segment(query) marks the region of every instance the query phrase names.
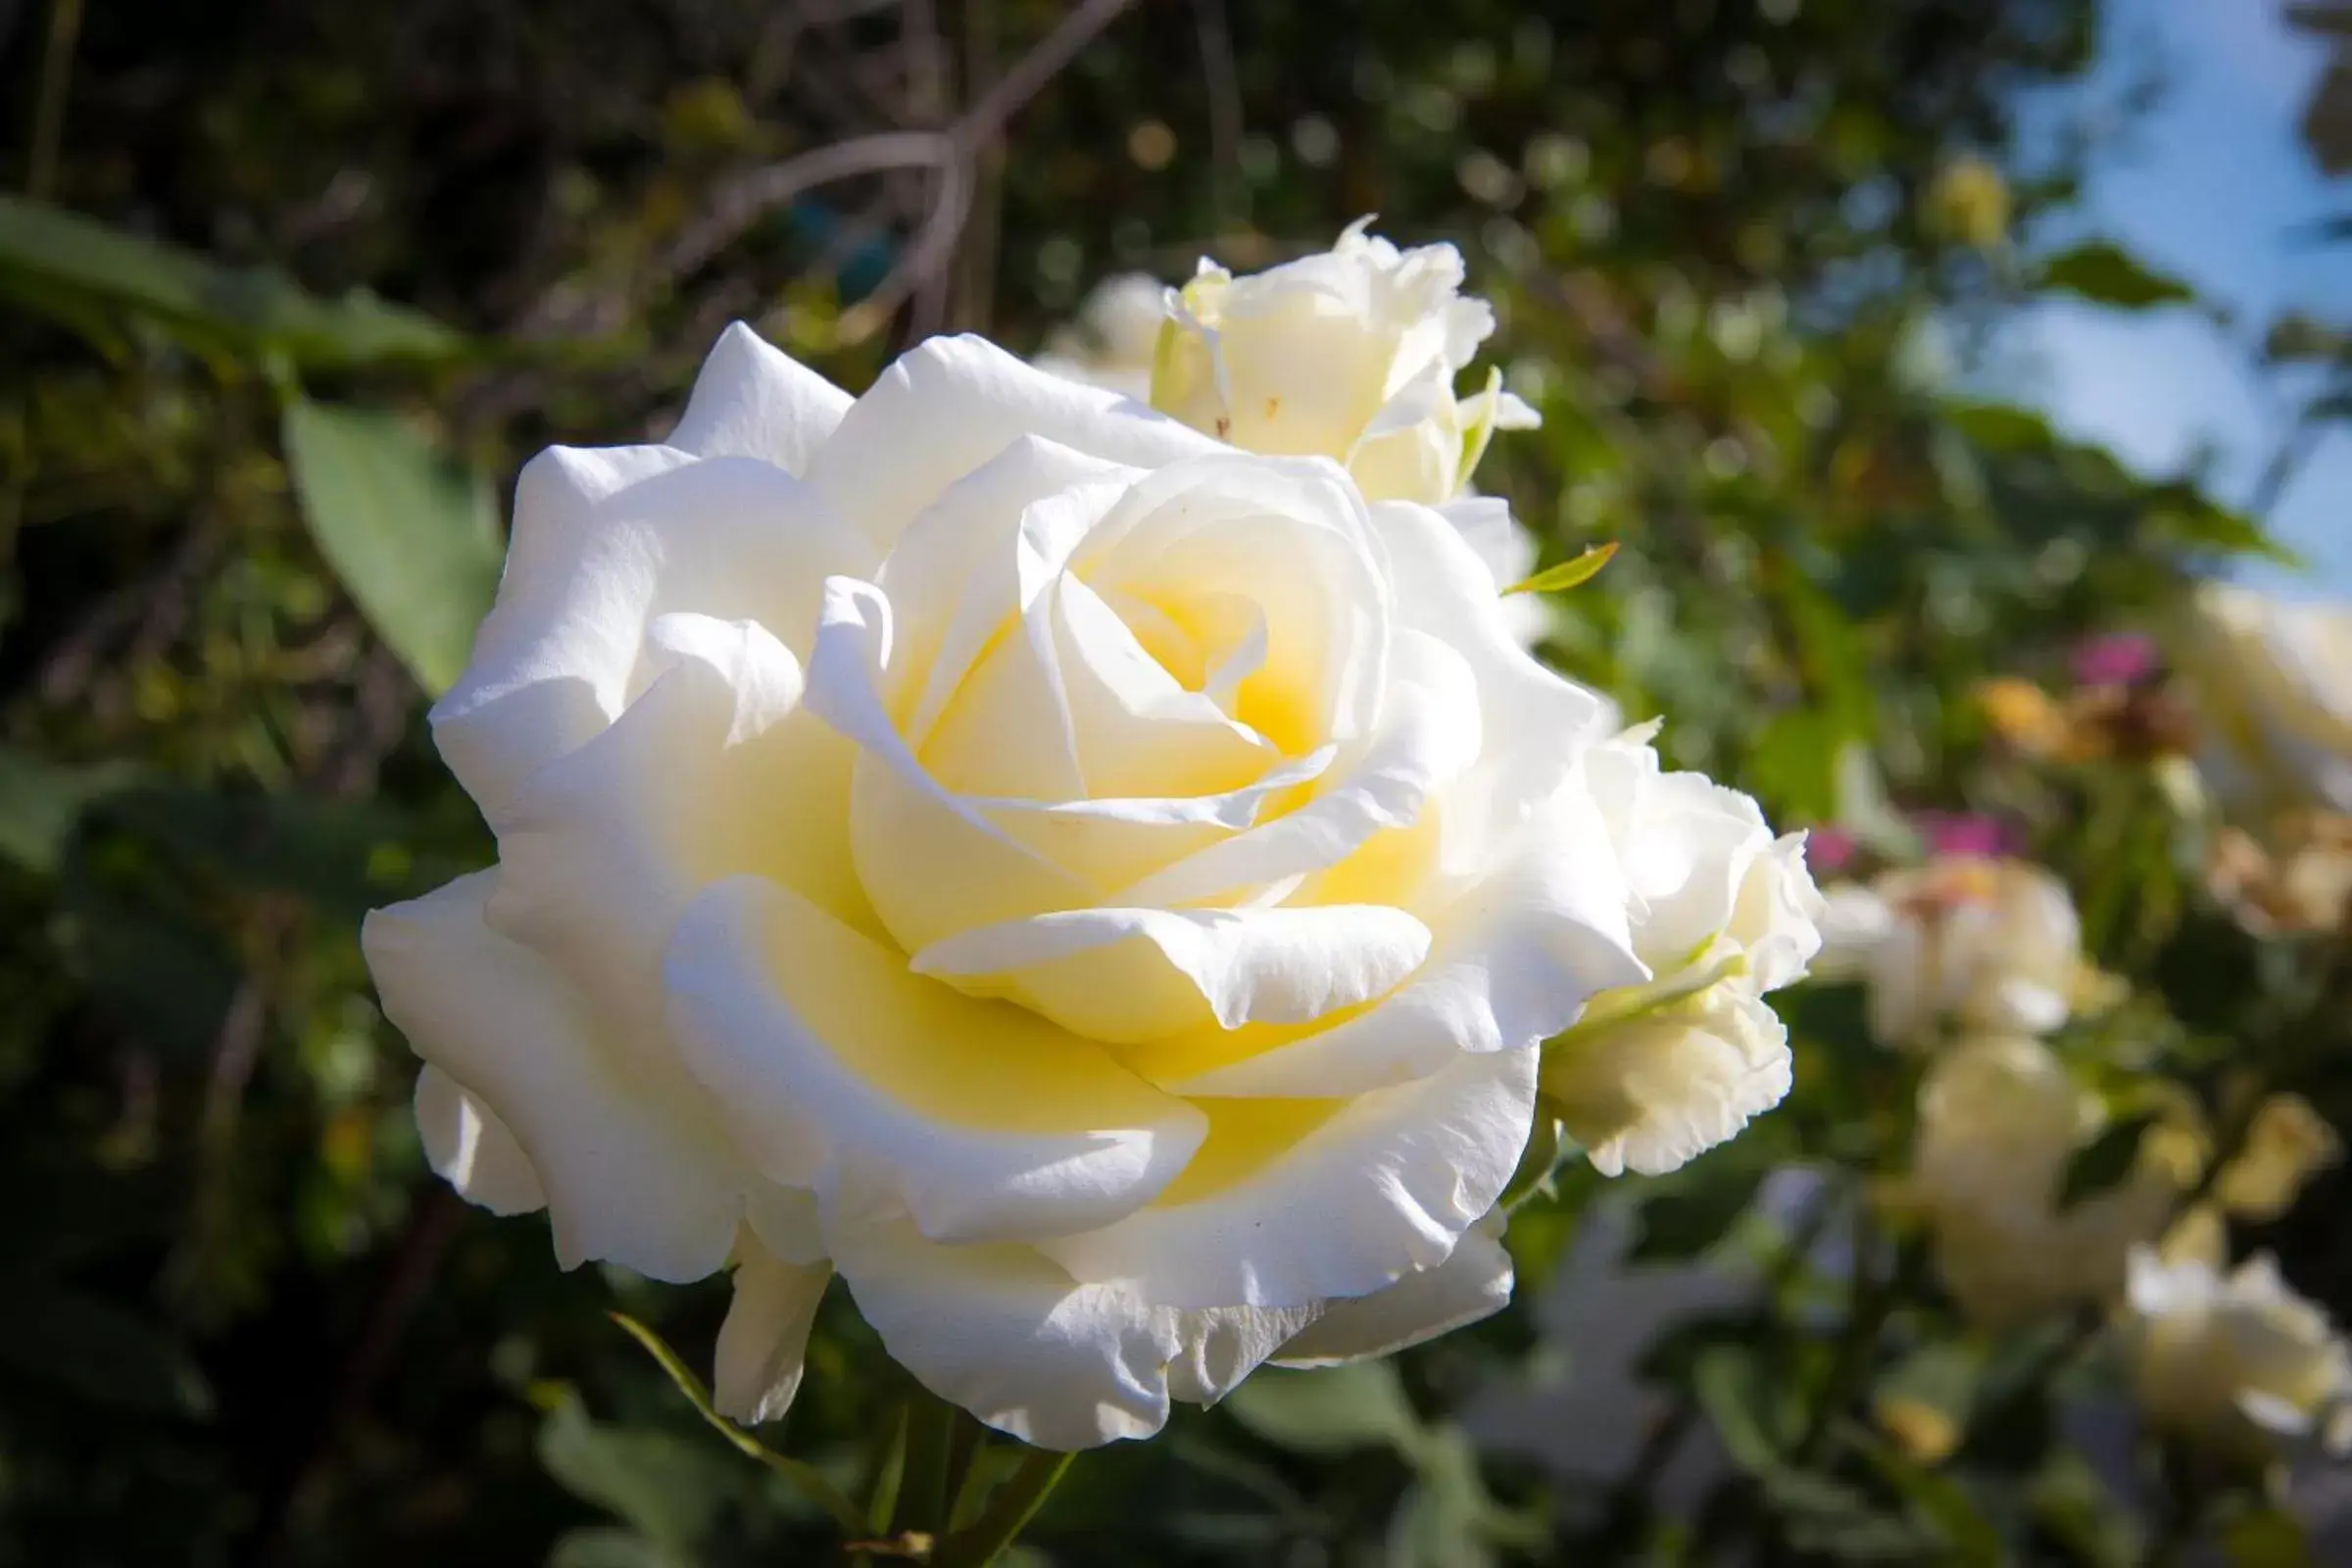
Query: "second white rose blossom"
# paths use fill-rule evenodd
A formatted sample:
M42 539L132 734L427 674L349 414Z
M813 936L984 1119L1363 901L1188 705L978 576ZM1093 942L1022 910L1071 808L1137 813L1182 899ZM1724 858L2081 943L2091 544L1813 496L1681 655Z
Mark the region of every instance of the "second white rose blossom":
M1495 430L1534 428L1540 416L1491 373L1478 392L1458 396L1455 383L1495 324L1491 305L1462 291L1464 261L1449 243L1403 249L1368 231L1367 218L1351 225L1332 248L1251 274L1236 275L1206 260L1182 290L1161 288L1138 273L1109 277L1087 297L1074 323L1054 333L1037 363L1044 368L1139 399L1206 434L1248 451L1270 455L1326 457L1345 465L1369 501L1410 500L1438 508L1464 535L1501 591L1529 576L1537 561L1535 544L1501 503L1473 495L1471 476ZM1502 613L1517 639L1530 645L1544 633L1544 604L1531 594L1506 599Z
M1635 952L1653 973L1650 981L1596 996L1578 1025L1547 1047L1542 1083L1595 1167L1607 1174L1667 1172L1737 1133L1751 1117L1778 1103L1791 1088L1791 1061L1785 1026L1762 997L1802 977L1821 945L1817 922L1824 906L1804 863L1802 834L1775 838L1753 801L1696 774L1665 771L1649 742L1651 724L1593 749L1586 769L1627 869Z
M1004 1431L1056 1448L1152 1433L1175 1399L1212 1401L1266 1359L1320 1363L1389 1350L1494 1310L1511 1291L1494 1206L1530 1136L1541 1049L1598 998L1676 980L1657 954L1723 970L1688 1000L1737 1015L1716 1045L1622 1042L1574 1067L1578 1095L1638 1107L1610 1136L1631 1168L1663 1169L1726 1136L1787 1086L1786 1054L1753 998L1800 966L1812 944L1802 873L1744 800L1607 746L1607 705L1531 660L1508 634L1490 575L1449 521L1417 501L1371 500L1335 462L1250 454L964 337L922 344L855 400L738 326L711 353L677 430L661 445L546 452L522 475L506 576L466 676L432 712L437 744L497 833L498 864L368 918L364 943L387 1011L425 1060L416 1110L433 1165L466 1196L502 1213L546 1207L564 1263L603 1260L674 1282L736 1268L714 1385L726 1412L765 1420L791 1402L813 1307L836 1272L893 1355L928 1387Z

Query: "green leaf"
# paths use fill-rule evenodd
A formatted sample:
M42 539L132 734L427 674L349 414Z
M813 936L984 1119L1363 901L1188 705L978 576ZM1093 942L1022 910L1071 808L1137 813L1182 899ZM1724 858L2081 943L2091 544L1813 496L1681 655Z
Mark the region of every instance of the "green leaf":
M2034 412L2006 404L1955 400L1945 405L1945 416L1952 425L1978 445L1998 453L2047 452L2057 445L2057 438L2047 419Z
M1504 595L1563 591L1575 588L1592 579L1612 560L1620 547L1615 540L1586 549L1575 558L1540 571L1502 590Z
M284 418L284 443L304 516L324 557L386 644L399 656L429 694L445 692L465 667L476 629L495 597L502 561L494 499L481 475L454 462L399 419L384 413L318 404L298 398L288 404Z
M463 869L459 864L420 866L408 842L413 830L400 816L380 807L295 795L245 795L190 788L154 788L127 792L107 805L107 817L240 887L296 893L333 913L356 916L383 904L419 893Z
M87 805L127 783L136 770L126 763L108 763L82 768L62 767L22 750L0 746L0 856L38 875L55 874L67 840Z
M559 1540L547 1559L547 1568L693 1568L692 1561L666 1552L639 1533L624 1529L601 1527L570 1531Z
M2293 1515L2276 1505L2251 1508L2229 1521L2223 1532L2225 1557L2232 1568L2309 1568L2315 1561L2302 1525Z
M864 1513L853 1503L814 1466L775 1452L717 1411L706 1387L658 1334L627 1314L612 1312L609 1316L648 1351L702 1417L741 1452L760 1462L825 1511L852 1537L864 1534L869 1525Z
M273 355L296 367L368 365L387 361L443 361L468 351L466 338L427 317L358 291L334 300L319 299L275 270L226 269L189 251L131 235L86 217L20 198L0 195L0 295L87 333L108 331L111 315L127 314L150 320L200 351L260 361Z
M1383 1445L1409 1459L1418 1453L1423 1440L1421 1423L1404 1393L1394 1364L1384 1359L1310 1370L1264 1369L1229 1395L1223 1405L1250 1433L1276 1446L1311 1456L1330 1456Z
M2095 1568L2132 1568L2145 1560L2144 1531L2080 1452L2063 1446L2055 1449L2028 1488L2027 1505L2034 1521L2061 1543L2079 1560Z
M211 1395L196 1365L157 1326L95 1295L36 1279L17 1279L0 1292L0 1361L32 1378L71 1390L93 1403L135 1415L203 1414L211 1408Z
M2113 1121L2088 1144L2077 1150L2070 1160L2059 1192L2059 1207L2069 1208L2115 1187L2133 1168L2143 1135L2158 1118L2156 1111L2146 1111Z
M1950 1549L1945 1560L1955 1568L2000 1568L2005 1556L2001 1534L1955 1478L1929 1470L1857 1428L1846 1435L1890 1485L1925 1517Z
M601 1425L591 1419L575 1397L568 1397L557 1405L541 1428L537 1450L542 1464L567 1491L602 1507L641 1532L656 1548L687 1555L713 1531L734 1490L728 1476L705 1449L666 1432Z
M2195 292L2178 279L2154 271L2111 240L2093 240L2061 253L2043 264L2038 277L2041 288L2074 295L2092 303L2121 310L2141 310L2192 300Z
M1718 1345L1700 1353L1691 1370L1692 1392L1732 1461L1751 1476L1772 1476L1785 1470L1782 1439L1776 1432L1767 1384L1752 1346Z

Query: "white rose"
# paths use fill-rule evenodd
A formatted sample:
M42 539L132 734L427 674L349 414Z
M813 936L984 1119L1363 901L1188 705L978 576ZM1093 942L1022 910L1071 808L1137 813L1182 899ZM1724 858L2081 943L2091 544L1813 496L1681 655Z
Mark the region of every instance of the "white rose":
M1150 400L1154 353L1167 313L1167 286L1148 274L1126 273L1107 278L1088 294L1074 321L1053 332L1035 362L1040 368L1142 402Z
M545 1203L564 1264L599 1258L671 1281L740 1263L714 1380L724 1409L760 1419L790 1400L814 1301L836 1270L892 1353L929 1387L1006 1432L1061 1448L1155 1431L1173 1399L1212 1400L1269 1355L1315 1361L1378 1351L1492 1309L1508 1291L1508 1259L1481 1231L1529 1134L1540 1046L1601 990L1642 983L1617 854L1582 770L1604 705L1529 659L1505 634L1487 571L1438 514L1412 503L1368 504L1335 464L1249 455L966 338L921 345L854 401L738 327L721 339L666 445L544 453L523 472L506 576L466 676L433 712L437 744L498 835L499 864L368 919L365 945L388 1013L428 1063L417 1102L433 1162L463 1193L506 1212Z
M1936 1058L1923 1082L1909 1197L1932 1226L1938 1269L1952 1295L1972 1317L1995 1326L2016 1323L2080 1302L2108 1298L2121 1287L2129 1250L2162 1234L2180 1193L2195 1173L2183 1168L2185 1133L2160 1126L2144 1136L2135 1165L2121 1183L2065 1206L2061 1202L2066 1173L2076 1152L2095 1138L2108 1119L2100 1101L2078 1088L2054 1054L2038 1041L2021 1036L1971 1039Z
M1786 1029L1762 996L1801 978L1820 946L1821 902L1804 863L1801 833L1775 839L1753 800L1694 773L1665 773L1647 738L1653 724L1594 749L1586 761L1594 794L1620 847L1634 900L1632 930L1636 955L1654 972L1652 981L1596 997L1578 1025L1546 1048L1542 1083L1595 1168L1607 1174L1668 1172L1732 1136L1786 1096L1792 1080Z
M2283 602L2239 586L2211 582L2199 588L2178 662L2196 693L2207 743L2200 760L2224 798L2256 808L2308 806L2352 813L2352 606Z
M1347 466L1368 499L1443 504L1460 496L1493 429L1533 427L1539 418L1524 402L1500 390L1497 376L1469 398L1457 398L1453 383L1495 325L1488 303L1459 293L1465 270L1459 252L1448 243L1402 249L1368 232L1366 218L1348 226L1333 249L1239 278L1206 260L1180 293L1164 335L1152 382L1152 404L1194 427L1255 453L1331 456Z
M2260 1254L2225 1277L2207 1262L2167 1262L2141 1248L2130 1259L2128 1338L2138 1398L2152 1423L2225 1458L2258 1465L2278 1454L2284 1441L2320 1437L2340 1452L2345 1446L2342 1413L2352 1398L2352 1358L2320 1308L2285 1286L2270 1256Z
M2086 981L2079 918L2065 885L2041 867L2017 860L1953 857L1883 874L1867 887L1845 884L1828 889L1822 975L1860 978L1867 984L1869 1018L1874 1036L1888 1046L1930 1045L1940 1024L1992 1033L2047 1034L2066 1022Z

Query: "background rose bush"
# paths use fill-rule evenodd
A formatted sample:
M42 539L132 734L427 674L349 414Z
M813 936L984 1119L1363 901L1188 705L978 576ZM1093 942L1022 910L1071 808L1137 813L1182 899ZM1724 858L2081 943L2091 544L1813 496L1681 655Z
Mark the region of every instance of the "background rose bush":
M1796 1559L1966 1560L1989 1520L2021 1556L2127 1562L2166 1534L2293 1541L2291 1522L2192 1440L2200 1421L2144 1422L2146 1476L2087 1476L2058 1435L2088 1410L2171 1410L2132 1357L2129 1291L1986 1332L1940 1282L1937 1234L1891 1186L1924 1159L1921 1091L1969 1018L2033 1029L2081 1107L2049 1213L2128 1206L2179 1092L2206 1141L2163 1262L2227 1277L2267 1247L2293 1291L2343 1319L2342 1171L2267 1106L2284 1089L2340 1126L2343 836L2328 810L2326 636L2197 637L2188 581L2263 545L2258 528L2185 480L2150 479L1924 366L1923 323L1986 323L2041 293L2141 309L2173 282L2080 232L2066 174L2018 157L2013 90L2080 68L2093 12L2076 0L1631 9L1576 18L1375 8L1345 48L1314 6L1133 8L976 143L950 264L922 239L950 182L926 162L762 201L777 167L849 137L915 131L971 109L1072 7L307 6L254 0L197 15L60 5L0 13L0 61L36 122L63 69L55 158L11 127L11 183L95 226L12 199L0 213L0 496L9 547L0 631L0 930L12 1004L0 1033L7 1169L33 1201L8 1226L0 1554L33 1561L800 1561L840 1533L709 1434L603 1312L619 1303L774 1408L788 1387L795 1264L737 1273L779 1336L723 1335L728 1290L657 1288L619 1267L560 1272L541 1222L468 1214L425 1175L429 1161L503 1210L556 1197L451 1079L425 1077L377 1009L356 936L363 913L489 864L493 839L435 753L422 714L465 667L530 453L666 435L723 323L740 317L842 388L863 392L913 336L951 325L1043 352L1116 272L1183 284L1204 252L1239 277L1320 251L1361 213L1402 248L1450 239L1497 321L1453 395L1475 398L1491 366L1544 422L1489 446L1475 484L1518 515L1534 569L1615 539L1620 556L1584 589L1508 601L1541 657L1639 718L1666 714L1654 779L1695 771L1755 796L1774 829L1834 826L1848 859L1818 877L1871 886L1985 846L2063 884L2093 979L2054 1024L1949 999L1935 1047L1884 1048L1862 984L1785 990L1789 1099L1671 1176L1607 1180L1586 1158L1513 1174L1532 1200L1462 1241L1527 1301L1389 1362L1253 1377L1228 1403L1080 1462L1033 1535L1054 1561L1502 1560L1629 1556L1690 1523L1643 1468L1719 1437L1731 1454L1698 1528ZM1529 1464L1521 1435L1463 1425L1481 1389L1554 1386L1534 1312L1565 1250L1615 1226L1642 1262L1756 1259L1763 1293L1661 1336L1642 1361L1657 1415L1612 1425L1631 1483ZM1723 1073L1709 1120L1657 1120L1638 1095L1538 1122L1538 1146L1671 1150L1776 1092L1747 978L1690 958L1692 986L1553 1052L1545 1073L1569 1100L1580 1061L1688 1059ZM840 1292L816 1312L783 1446L861 1486L905 1385ZM2341 344L2310 320L2272 335L2278 363L2328 375ZM2254 1306L2295 1365L2326 1365L2331 1330ZM2153 665L2076 656L2119 629L2141 635ZM671 638L645 670L708 668L711 645ZM1789 1165L1815 1173L1824 1201L1781 1203ZM1769 838L1724 818L1740 854L1770 869ZM2248 1390L2180 1383L2210 1413Z

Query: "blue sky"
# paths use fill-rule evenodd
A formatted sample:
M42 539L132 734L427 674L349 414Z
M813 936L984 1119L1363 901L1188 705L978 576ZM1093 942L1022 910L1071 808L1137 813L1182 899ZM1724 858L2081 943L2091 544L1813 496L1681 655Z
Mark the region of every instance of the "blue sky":
M2296 238L2294 229L2352 209L2352 181L2328 182L2310 164L2295 134L2296 120L2323 61L2319 48L2278 20L2279 0L2109 0L2100 60L2087 82L2066 96L2069 110L2109 104L2151 63L2169 84L2159 106L2101 152L2086 194L2085 229L2117 237L2156 268L2180 275L2237 314L2236 338L2194 313L2176 309L2136 316L2058 304L2036 309L2005 349L2009 388L2148 472L2177 472L2208 447L2219 457L2214 482L2230 500L2243 502L2283 430L2283 408L2249 368L2245 347L2279 309L2300 305L2337 321L2352 316L2352 245L2321 246ZM2259 569L2248 574L2300 595L2352 596L2352 430L2329 434L2271 518L2275 530L2311 563L2312 577Z

